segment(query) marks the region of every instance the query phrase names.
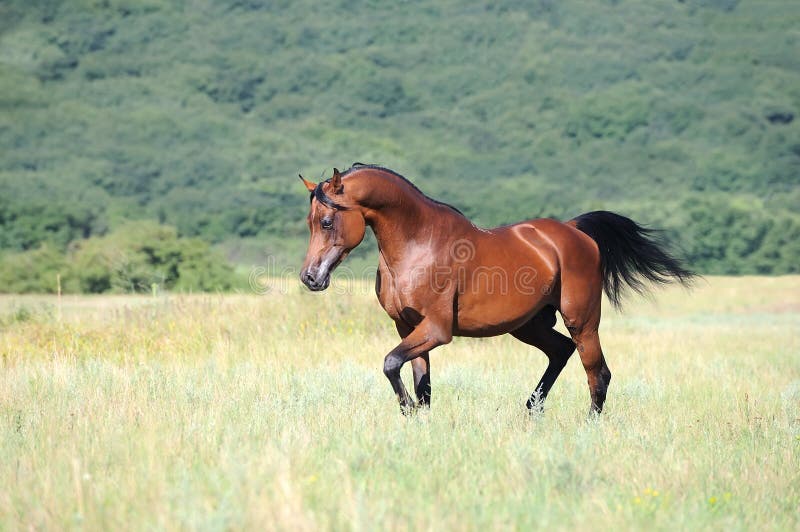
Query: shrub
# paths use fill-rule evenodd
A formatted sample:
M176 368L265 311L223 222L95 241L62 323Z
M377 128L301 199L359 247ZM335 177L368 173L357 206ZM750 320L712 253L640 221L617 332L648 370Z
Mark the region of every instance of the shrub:
M149 292L155 283L160 289L186 291L228 291L244 284L224 258L212 250L206 242L196 238L180 238L174 228L147 221L128 223L106 236L74 241L65 255L46 244L35 250L8 254L0 257L0 293L54 293L57 289L56 275L61 275L63 293Z

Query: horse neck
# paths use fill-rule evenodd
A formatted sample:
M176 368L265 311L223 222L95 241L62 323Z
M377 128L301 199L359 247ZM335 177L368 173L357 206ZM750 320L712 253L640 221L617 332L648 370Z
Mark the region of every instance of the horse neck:
M407 256L409 248L421 244L449 238L449 234L441 230L444 226L453 230L467 230L473 226L466 218L449 207L438 203L427 197L405 180L390 173L372 169L359 171L351 177L364 191L360 204L364 210L364 214L367 224L372 228L382 255L389 264L395 263Z

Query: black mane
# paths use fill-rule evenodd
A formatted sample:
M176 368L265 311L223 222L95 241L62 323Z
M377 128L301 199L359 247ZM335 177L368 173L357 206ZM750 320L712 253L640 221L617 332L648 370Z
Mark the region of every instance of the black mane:
M389 173L399 178L405 182L424 197L435 203L446 207L464 216L464 213L457 208L449 204L430 197L425 194L412 182L400 174L390 169L378 165L370 164L366 164L358 162L354 162L349 169L342 174L343 177L354 171L365 168L379 170Z

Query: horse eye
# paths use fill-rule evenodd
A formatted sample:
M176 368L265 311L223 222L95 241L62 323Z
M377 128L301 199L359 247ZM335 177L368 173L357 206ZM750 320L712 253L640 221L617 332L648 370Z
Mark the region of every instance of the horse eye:
M321 227L324 229L329 229L331 228L333 224L333 220L331 219L326 218L321 220Z

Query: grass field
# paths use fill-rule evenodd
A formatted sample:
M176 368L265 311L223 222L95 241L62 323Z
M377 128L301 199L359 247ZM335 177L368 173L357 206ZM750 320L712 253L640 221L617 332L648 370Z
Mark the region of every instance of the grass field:
M482 340L459 339L432 354L433 407L410 418L402 417L382 370L383 356L397 341L368 284L337 286L322 294L305 293L293 280L266 295L123 297L2 297L0 305L0 530L45 529L357 529L609 528L797 530L800 525L800 277L775 278L708 278L689 294L679 288L659 293L654 301L630 300L623 315L607 312L600 332L613 377L602 418L587 419L589 400L582 364L572 359L550 395L543 415L529 417L523 405L547 363L543 354L508 337Z

